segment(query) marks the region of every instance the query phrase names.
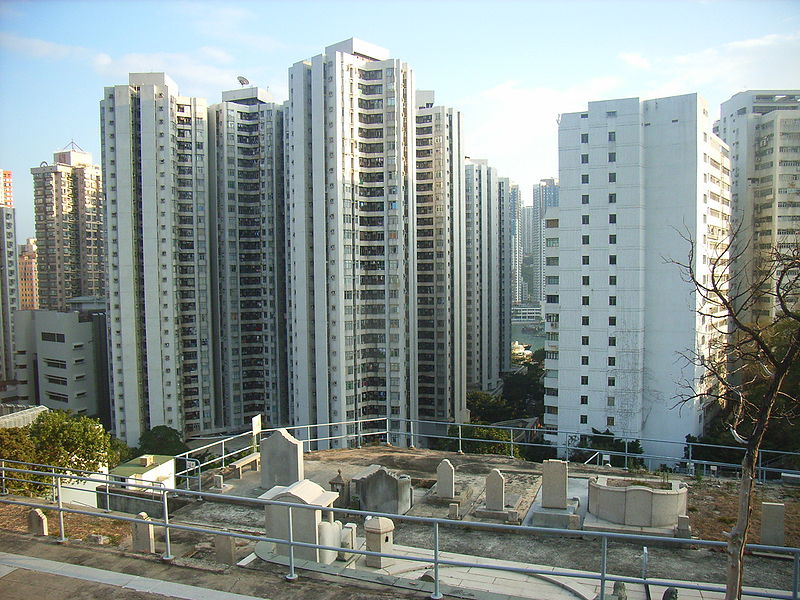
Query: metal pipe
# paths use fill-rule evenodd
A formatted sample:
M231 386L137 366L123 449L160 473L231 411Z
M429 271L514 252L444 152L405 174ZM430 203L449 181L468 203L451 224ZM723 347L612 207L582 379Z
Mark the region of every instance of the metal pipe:
M439 522L434 523L434 590L431 599L438 600L443 597L440 589L439 566Z
M171 554L171 546L170 531L168 513L168 508L167 491L165 487L162 493L163 518L165 530L165 552L161 560L170 561L175 557Z
M5 466L5 462L3 459L0 463L0 495L9 495L6 487Z
M61 477L58 477L56 481L57 486L56 491L58 511L59 523L59 535L58 542L65 542L66 540L64 526L64 517L62 500L61 487Z
M460 423L458 426L458 454L463 454L462 443L462 426Z
M602 539L601 571L600 576L600 594L599 596L600 600L605 600L606 568L607 570L607 550L608 538L604 536Z
M795 553L793 559L793 573L792 596L792 600L798 600L800 597L800 553Z
M294 562L294 547L293 532L292 509L291 505L288 509L288 542L289 546L288 550L289 554L289 573L284 577L288 581L295 581L298 577L295 571Z

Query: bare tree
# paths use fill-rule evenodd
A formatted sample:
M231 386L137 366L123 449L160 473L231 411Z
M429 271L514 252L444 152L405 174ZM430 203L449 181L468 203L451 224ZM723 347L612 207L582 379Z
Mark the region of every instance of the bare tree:
M790 370L800 359L800 245L794 243L780 244L776 247L751 249L751 244L742 239L741 231L736 231L730 240L720 245L714 256L705 256L698 267L693 240L684 235L691 247L688 262L674 262L682 268L683 276L696 289L699 314L703 323L709 324L710 343L684 355L703 372L681 398L682 402L696 401L721 404L729 409L731 433L744 447L736 524L727 535L728 571L726 581L726 600L739 600L741 596L744 551L749 531L754 485L757 479L758 455L768 427L776 418L795 415L798 408L798 390L783 385ZM736 265L734 279L729 278L729 263Z

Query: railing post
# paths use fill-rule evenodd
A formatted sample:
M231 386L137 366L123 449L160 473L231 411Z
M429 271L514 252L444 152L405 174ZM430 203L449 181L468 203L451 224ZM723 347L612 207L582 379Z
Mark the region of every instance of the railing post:
M173 560L174 557L171 552L171 544L168 511L167 491L165 487L162 491L162 496L163 518L165 530L165 552L161 560L169 561Z
M285 581L295 581L298 577L295 571L294 562L293 533L292 508L290 505L288 508L288 541L289 547L288 551L289 561L289 572L285 577Z
M513 437L514 433L513 428L509 430L510 434L510 458L514 459L514 441Z
M628 440L626 437L625 442L625 452L624 463L624 467L627 471L628 467L628 452L629 448L628 444Z
M647 546L643 546L642 567L642 579L645 580L647 579L648 571L649 555L649 551Z
M61 477L59 476L56 480L56 499L58 508L59 530L59 535L58 542L62 543L66 541L65 533L64 528L64 520L62 508L63 508L62 500L61 487Z
M439 569L439 523L434 521L434 591L430 597L434 600L438 600L443 598L440 588Z
M4 459L3 461L0 461L0 495L8 495L8 492L6 486L5 463Z
M51 493L53 496L53 500L55 500L56 489L57 483L56 471L55 467L51 467L52 478L52 482Z
M462 447L462 426L460 423L458 426L458 454L462 454L464 453Z
M793 558L793 573L792 596L793 600L797 600L800 599L800 553L795 552Z
M224 437L221 441L221 460L222 462L221 467L225 467L225 453L226 455L225 448L225 441Z
M413 420L409 420L410 426L410 443L409 448L415 448L415 441L414 426L414 422Z
M361 426L361 421L360 419L356 421L357 448L361 448L362 447Z
M605 600L606 575L607 563L607 558L608 538L604 535L602 538L601 572L599 600Z

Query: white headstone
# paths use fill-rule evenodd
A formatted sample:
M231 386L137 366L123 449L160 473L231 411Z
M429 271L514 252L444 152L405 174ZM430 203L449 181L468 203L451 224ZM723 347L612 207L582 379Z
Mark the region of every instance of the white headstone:
M504 494L505 479L501 472L497 469L492 469L486 479L486 509L491 510L503 511L505 507L505 492Z
M289 486L304 479L303 447L301 442L288 433L286 429L280 428L268 437L262 440L260 445L261 459L262 488L270 489L276 486Z
M764 545L781 546L785 546L785 505L782 503L762 502L761 529L761 536L760 543Z
M219 474L212 475L212 483L213 481L212 487L213 489L222 490L224 486L224 480L223 475Z
M567 505L567 490L568 470L566 461L550 459L543 462L542 501L542 507L546 508L565 509Z
M340 544L342 525L339 521L330 522L326 521L321 521L318 525L318 537L320 545L338 547ZM330 564L334 562L338 555L338 550L319 549L318 554L318 562L325 564Z
M134 552L155 553L155 546L154 529L153 524L149 523L134 523L132 533L133 545ZM140 512L136 518L148 521L152 519L144 512Z
M374 552L393 553L393 538L394 524L391 519L383 517L373 517L367 519L364 524L366 540L366 550ZM385 568L393 563L395 559L379 556L366 555L366 566L378 568Z
M351 550L356 548L356 541L357 527L355 523L347 523L342 528L340 541L340 545L344 549L338 553L338 559L344 561L349 560L352 555L352 552L346 552L346 550Z
M215 534L214 539L215 557L217 562L223 564L232 565L236 563L236 538L222 534Z
M454 468L448 459L444 459L437 468L437 496L445 498L451 498L455 497L455 487Z
M251 420L252 434L254 438L256 442L258 438L257 436L261 433L262 429L262 414L258 414L253 416Z
M48 527L48 518L43 512L43 511L37 508L29 511L27 519L28 521L28 532L37 536L49 536Z
M456 520L460 519L460 505L457 502L453 503L449 503L448 518Z

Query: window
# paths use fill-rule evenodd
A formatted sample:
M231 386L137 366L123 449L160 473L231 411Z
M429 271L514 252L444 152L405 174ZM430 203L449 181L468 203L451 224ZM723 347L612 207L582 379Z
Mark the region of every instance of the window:
M590 264L588 255L583 255L582 258L582 265L588 265Z
M615 385L615 377L608 377L607 381L607 385L610 387L614 387Z
M611 213L610 215L609 213L609 223L612 224L616 224L617 220L617 216L615 213Z
M588 276L582 276L582 285L590 285L590 277Z
M609 152L608 155L608 162L611 163L616 162L616 152Z
M581 133L580 135L581 143L588 143L589 139L588 140L589 136L588 133Z
M41 341L47 341L63 343L65 342L65 335L62 333L46 332L42 331L41 334Z
M582 296L582 305L584 306L588 306L589 304L589 296Z
M612 245L617 243L617 238L616 234L610 234L609 237L609 244L613 244Z
M608 141L616 141L616 132L614 131L609 131L608 134Z
M589 215L587 214L585 214L581 216L581 220L583 225L588 225L589 223Z
M559 245L559 239L557 238L546 238L546 247L558 247Z
M608 319L608 325L611 326L616 326L617 322L617 320L616 316L610 316Z
M589 345L589 336L582 336L581 339L581 344L585 346Z
M608 202L611 203L616 203L616 193L610 193L608 196Z
M606 420L607 420L607 426L611 427L614 426L615 422L615 421L614 417L609 416Z
M583 205L588 205L589 203L589 196L588 194L584 194L581 198L581 201Z
M615 296L609 296L609 305L611 306L615 306L617 302L617 297Z
M616 337L612 336L611 335L608 339L608 345L611 346L616 346Z
M615 357L611 356L607 358L608 363L607 361L608 366L615 366L616 362L615 361Z
M616 173L614 172L610 172L608 175L608 182L616 182Z
M580 323L584 326L588 326L589 324L589 316L582 316L582 323Z
M581 183L584 184L588 184L589 182L589 175L587 174L582 174L581 177Z
M559 257L546 257L545 264L548 266L558 266L559 262Z
M559 276L547 276L546 279L546 283L549 285L558 285L559 283Z
M580 404L585 405L589 404L588 403L588 396L586 395L581 395L580 398Z
M617 284L617 276L612 276L609 276L609 285L613 285L612 286Z
M617 263L617 256L615 255L609 255L609 264L612 265L616 265Z
M587 355L583 355L582 357L581 355L581 365L588 365L589 363L589 358Z
M546 219L545 222L545 228L557 228L559 225L559 219Z
M606 116L609 117L616 117L617 115L617 111L607 111Z
M559 295L547 295L546 298L546 302L549 303L559 303Z
M588 164L589 160L589 155L587 154L581 154L581 163L584 164Z
M607 406L611 407L615 406L615 397L613 396L608 396L607 399Z
M583 385L588 385L589 383L589 379L588 375L585 375L580 377L580 384Z
M588 422L588 420L587 415L580 415L580 424L587 424Z
M590 241L590 236L588 235L583 235L582 238L582 244L585 245L589 245Z

